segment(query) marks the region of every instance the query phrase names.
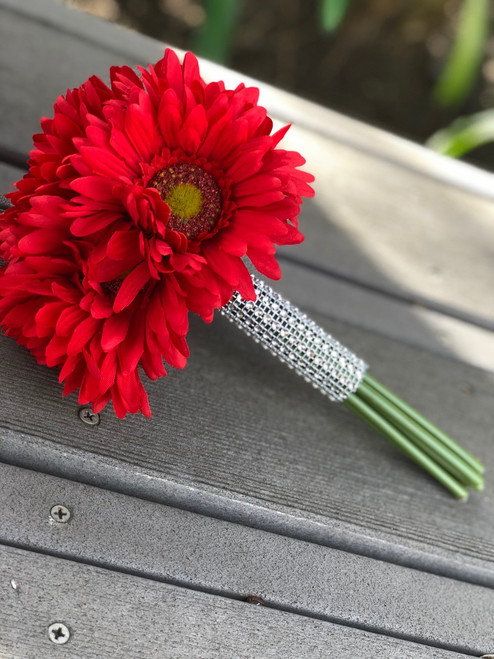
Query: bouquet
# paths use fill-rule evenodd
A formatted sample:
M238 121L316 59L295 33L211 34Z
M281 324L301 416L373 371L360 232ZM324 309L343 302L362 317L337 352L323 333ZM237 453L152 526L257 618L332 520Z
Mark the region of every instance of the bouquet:
M467 487L482 490L482 464L372 377L362 361L246 269L246 259L262 276L276 280L282 275L275 257L275 245L294 245L304 240L297 223L303 197L313 196L312 176L300 168L305 162L301 155L278 147L288 127L272 133L272 121L258 102L258 90L240 85L231 91L221 82L206 83L200 76L197 59L188 52L181 63L173 50L167 49L161 61L135 72L127 66L111 68L109 87L95 76L55 101L53 118L43 118L30 155L28 172L8 197L11 204L0 216L0 255L5 263L0 272L0 322L6 334L29 349L39 363L58 368L65 395L79 389L79 402L99 413L111 399L117 417L140 412L152 416L140 372L153 380L166 375L164 363L183 369L189 354L186 340L190 310L210 323L218 309L335 402L341 402L407 454L459 498L467 498Z

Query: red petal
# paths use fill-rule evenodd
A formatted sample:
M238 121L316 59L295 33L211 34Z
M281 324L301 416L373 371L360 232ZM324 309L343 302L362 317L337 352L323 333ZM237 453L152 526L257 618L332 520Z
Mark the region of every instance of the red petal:
M175 92L180 99L183 95L183 76L181 64L175 52L171 49L167 48L164 57L164 68L168 84Z
M139 253L136 253L129 256L126 260L114 261L107 258L98 263L93 263L89 260L89 272L88 277L91 281L100 282L106 282L111 281L122 276L128 271L136 266L143 259Z
M236 158L231 166L226 170L226 174L233 180L237 181L241 181L257 173L261 168L263 162L264 150L253 150Z
M80 217L75 219L71 225L70 229L72 234L77 237L83 237L88 236L101 230L113 223L121 219L121 214L107 211L100 212L96 212L90 215Z
M89 350L84 349L83 353L89 373L91 374L93 378L97 380L101 380L101 372L94 356ZM99 383L98 385L98 394L99 392Z
M70 336L77 324L83 321L88 315L78 307L67 307L60 315L55 328L56 334L60 336Z
M280 129L275 133L272 136L272 140L273 146L276 146L283 138L291 127L291 124L288 124Z
M104 408L111 398L111 391L107 391L104 395L100 396L94 400L92 404L92 408L94 413L100 413Z
M260 174L254 176L236 184L234 187L234 193L236 197L241 197L260 194L262 192L266 192L270 190L279 190L281 185L281 180L274 176Z
M37 313L43 301L35 298L31 298L22 304L15 304L3 318L1 323L7 328L12 328L19 327L23 329L26 324L32 324Z
M95 333L100 327L100 320L89 316L76 327L71 337L67 347L67 355L73 355L81 352L83 348L93 337Z
M186 153L195 154L203 140L207 132L208 124L205 110L202 105L196 105L185 119L179 138L181 146Z
M190 52L187 52L184 57L183 64L183 78L186 85L190 86L193 82L197 81L203 85L199 72L199 67L197 58Z
M107 252L108 257L115 261L127 259L137 252L139 248L139 232L136 230L132 230L128 231L118 231L113 234L108 242Z
M114 314L104 321L101 342L101 346L104 351L108 352L114 348L126 338L131 318L131 314L128 312L122 313Z
M173 101L174 93L172 90L167 90L161 98L158 114L158 120L161 133L166 145L170 147L176 146L178 133L182 124L182 117L179 110Z
M99 295L96 295L91 303L90 308L91 315L95 318L103 319L104 318L108 318L113 312L112 304L109 300Z
M79 151L93 172L105 176L114 181L118 180L122 177L126 179L132 179L134 175L132 170L126 164L122 159L113 154L110 150L97 147L80 147Z
M113 308L116 313L120 312L131 304L150 278L149 270L146 263L142 263L135 267L130 274L125 277L114 301Z
M236 288L244 300L256 300L256 295L251 275L245 265L241 260L239 269L238 267L239 275L239 280L236 286Z
M243 236L241 229L248 229L255 232L261 232L270 236L283 236L287 234L287 227L286 223L275 216L265 213L252 210L238 210L235 214L232 224L238 231L239 236Z
M57 321L61 313L67 306L66 302L60 301L62 302L53 302L45 304L37 313L35 319L37 324L43 327L55 327Z
M141 158L145 162L150 162L155 154L159 151L160 143L156 129L148 98L142 92L141 97L143 101L147 98L148 107L144 108L138 105L132 105L128 107L125 117L125 127L127 135Z
M39 229L34 231L20 239L18 246L21 252L27 255L45 254L60 248L62 239L61 234L55 231Z
M144 321L138 314L132 318L132 321L126 337L120 346L118 352L120 368L123 374L127 374L136 369L144 349Z
M116 375L117 362L116 351L108 352L103 361L101 368L101 373L102 379L100 383L100 392L103 394L114 384Z
M115 182L99 176L87 176L85 177L78 177L71 182L70 186L74 191L91 199L101 202L109 203L116 206L120 206L113 192Z
M68 341L67 337L63 337L54 335L46 347L45 352L46 362L47 366L52 367L56 366L60 364L62 359L66 356L66 350Z
M209 241L204 241L203 246L203 252L207 259L208 265L232 286L236 286L238 280L238 276L236 267L236 263L239 259L224 252Z
M162 282L160 290L162 306L166 309L166 319L169 326L178 334L186 334L188 327L188 311L183 296L179 296L176 289L169 278Z
M248 257L259 272L272 279L276 280L281 278L281 270L274 256L265 253L255 249L250 249L247 253Z
M284 199L284 193L280 190L273 190L269 191L261 191L257 194L246 195L239 199L239 204L242 207L247 207L251 206L258 207L266 206L275 202L280 201Z

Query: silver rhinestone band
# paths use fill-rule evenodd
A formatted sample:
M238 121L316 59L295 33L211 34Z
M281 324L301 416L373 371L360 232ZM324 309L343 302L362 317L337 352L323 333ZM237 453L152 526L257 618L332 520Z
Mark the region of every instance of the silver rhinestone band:
M244 301L239 294L235 293L231 301L220 310L222 314L294 370L333 401L342 402L358 388L367 368L366 364L353 353L329 335L319 326L265 283L253 277L253 281L257 297L256 301Z

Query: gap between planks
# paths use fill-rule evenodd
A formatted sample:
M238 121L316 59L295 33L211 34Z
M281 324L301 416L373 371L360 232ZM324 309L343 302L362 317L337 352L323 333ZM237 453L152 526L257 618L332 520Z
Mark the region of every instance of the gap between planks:
M92 486L86 486L42 474L0 464L5 505L2 515L1 541L6 545L166 583L205 593L243 601L249 593L260 597L273 609L442 649L470 654L479 653L494 643L488 611L494 609L494 594L491 590L349 554L195 514L121 495ZM48 512L56 503L65 505L71 512L71 519L64 524L51 521Z
M6 583L16 575L16 589L7 588L0 590L0 599L8 605L0 607L0 615L4 620L0 633L0 645L15 659L25 658L27 648L32 648L47 659L55 658L65 651L51 645L47 637L47 627L55 619L68 625L71 635L67 649L72 657L84 659L105 656L119 657L152 656L197 659L214 656L220 659L229 659L233 656L246 659L255 656L290 659L329 659L336 656L342 659L352 659L356 656L380 657L384 659L462 659L472 655L439 650L429 646L408 642L263 607L258 607L145 579L29 552L0 546L2 581ZM39 574L45 577L40 583Z

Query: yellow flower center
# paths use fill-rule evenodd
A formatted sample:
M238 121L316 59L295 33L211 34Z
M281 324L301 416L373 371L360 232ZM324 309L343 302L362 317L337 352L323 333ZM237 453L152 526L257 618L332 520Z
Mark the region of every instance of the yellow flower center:
M222 195L219 185L213 176L196 165L184 162L177 162L155 173L147 184L157 189L162 199L171 208L168 223L169 228L182 233L190 240L201 239L214 230L220 218L222 211Z
M202 210L203 202L203 198L200 190L194 185L190 183L180 183L169 188L164 201L169 205L172 214L178 218L187 221L195 217Z

